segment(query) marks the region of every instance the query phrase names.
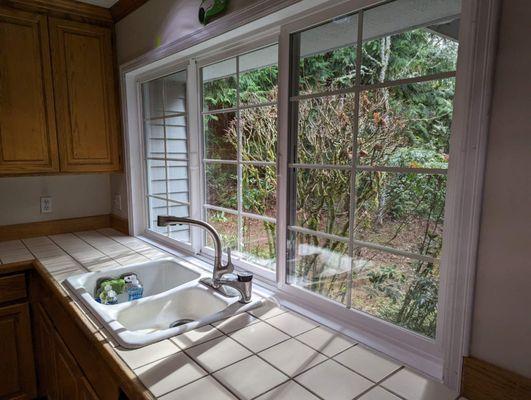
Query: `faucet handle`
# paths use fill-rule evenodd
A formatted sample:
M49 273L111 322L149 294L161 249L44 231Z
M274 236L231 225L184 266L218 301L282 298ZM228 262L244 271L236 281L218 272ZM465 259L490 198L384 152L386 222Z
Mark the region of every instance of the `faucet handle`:
M238 271L235 273L238 282L251 282L253 278L253 274L247 271Z

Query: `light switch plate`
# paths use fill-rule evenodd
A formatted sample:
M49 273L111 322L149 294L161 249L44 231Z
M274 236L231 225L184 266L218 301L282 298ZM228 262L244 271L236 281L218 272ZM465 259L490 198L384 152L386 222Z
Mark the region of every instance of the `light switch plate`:
M51 213L52 211L52 197L48 196L45 196L40 198L40 205L41 213Z

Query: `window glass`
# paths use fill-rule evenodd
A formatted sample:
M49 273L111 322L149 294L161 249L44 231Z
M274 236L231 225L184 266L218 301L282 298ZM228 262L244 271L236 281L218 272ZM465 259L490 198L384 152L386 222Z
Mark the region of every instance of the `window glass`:
M187 75L186 71L180 71L173 74L142 84L142 96L144 127L145 166L146 174L146 203L148 207L149 224L148 229L163 235L185 243L190 243L189 227L185 226L158 227L156 223L157 215L189 216L188 142L186 114L186 87Z
M277 182L276 159L277 140L278 48L276 44L239 55L233 58L203 67L201 73L203 92L203 133L204 137L203 162L205 173L205 200L204 207L208 221L221 230L225 246L231 246L233 258L269 270L274 270L276 265L276 201ZM207 237L206 246L212 247L211 241Z
M289 141L288 210L287 245L290 250L287 275L289 283L430 337L434 337L436 332L439 267L442 245L446 188L458 47L460 1L456 0L442 2L434 0L395 0L291 35L291 52L295 54L290 70L290 118L298 123L290 124ZM358 25L363 26L360 42L358 38Z

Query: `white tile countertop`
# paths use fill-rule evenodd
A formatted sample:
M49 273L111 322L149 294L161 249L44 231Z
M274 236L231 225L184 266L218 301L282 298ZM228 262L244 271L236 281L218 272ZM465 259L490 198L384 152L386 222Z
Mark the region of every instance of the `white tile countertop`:
M154 397L166 400L187 399L205 399L313 400L317 399L332 400L455 400L458 395L439 383L428 379L349 338L272 302L268 302L266 306L135 350L127 350L115 345L104 330L99 331ZM142 262L172 256L140 239L124 235L112 228L0 242L0 265L37 258L56 281L61 282L69 276L99 269Z

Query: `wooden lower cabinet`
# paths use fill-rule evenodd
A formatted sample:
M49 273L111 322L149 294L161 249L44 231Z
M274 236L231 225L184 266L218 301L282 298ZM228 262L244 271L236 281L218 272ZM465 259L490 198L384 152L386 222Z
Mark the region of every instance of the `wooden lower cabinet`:
M36 396L35 373L33 354L29 308L27 303L16 304L0 307L0 399L32 399Z
M46 396L47 400L98 400L99 398L84 375L76 360L52 324L46 313L40 304L35 304L34 323L36 334L37 360L39 384L39 395L42 397Z

